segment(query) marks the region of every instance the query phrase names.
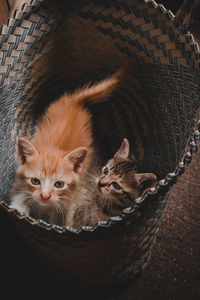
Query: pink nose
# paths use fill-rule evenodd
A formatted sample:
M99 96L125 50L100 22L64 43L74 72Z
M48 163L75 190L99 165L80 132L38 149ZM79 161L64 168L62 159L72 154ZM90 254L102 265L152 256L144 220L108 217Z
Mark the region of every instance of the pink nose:
M41 196L42 199L47 200L50 198L50 194L46 194L42 193Z

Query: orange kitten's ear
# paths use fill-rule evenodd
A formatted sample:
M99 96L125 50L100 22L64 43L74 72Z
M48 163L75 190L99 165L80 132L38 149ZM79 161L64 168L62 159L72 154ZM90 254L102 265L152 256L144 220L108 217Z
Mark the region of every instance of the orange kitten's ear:
M83 147L79 147L81 148L77 148L65 156L64 159L68 159L71 164L73 165L73 170L74 168L75 173L80 173L82 165L83 162L87 154L87 148Z
M125 138L124 139L121 145L119 150L115 153L114 158L116 158L127 159L129 155L130 151L129 141Z
M155 174L151 173L137 173L139 174L135 174L135 178L140 188L140 189L144 191L144 190L153 186L153 184L155 184L157 180L157 176Z
M18 140L18 153L20 161L23 164L33 155L37 153L39 153L38 152L31 142L26 138L22 137Z
M88 105L96 103L103 102L108 100L111 93L116 87L119 82L119 78L120 78L122 74L122 70L120 70L113 75L91 86L87 86L84 88L78 90L75 94L71 95L71 99L79 104Z

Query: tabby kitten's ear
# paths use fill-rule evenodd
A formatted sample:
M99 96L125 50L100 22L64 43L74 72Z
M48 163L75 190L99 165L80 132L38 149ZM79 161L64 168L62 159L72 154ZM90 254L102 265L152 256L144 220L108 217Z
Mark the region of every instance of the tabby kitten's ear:
M65 156L64 159L66 159L72 164L74 172L78 174L81 170L82 164L87 154L87 148L83 147L78 147L80 148L77 148Z
M135 173L135 178L141 191L145 191L144 190L153 186L153 184L155 184L157 180L157 176L155 174L151 173L137 173L136 175Z
M115 153L114 158L127 159L129 157L130 149L129 142L125 137L121 145L119 150Z
M18 151L19 159L21 163L22 164L26 163L34 154L38 154L38 152L36 148L34 146L27 138L23 137L20 137L18 141Z

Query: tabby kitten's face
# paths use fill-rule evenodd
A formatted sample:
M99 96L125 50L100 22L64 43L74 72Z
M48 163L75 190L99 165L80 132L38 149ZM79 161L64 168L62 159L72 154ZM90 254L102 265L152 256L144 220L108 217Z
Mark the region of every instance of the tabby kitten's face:
M106 202L111 201L116 202L117 200L119 206L123 208L128 206L132 201L143 194L146 189L151 187L156 181L156 175L152 173L137 173L136 169L136 165L135 158L130 156L129 142L125 138L120 148L117 152L112 159L109 160L107 164L103 167L101 175L98 182L98 189L100 193L104 197Z

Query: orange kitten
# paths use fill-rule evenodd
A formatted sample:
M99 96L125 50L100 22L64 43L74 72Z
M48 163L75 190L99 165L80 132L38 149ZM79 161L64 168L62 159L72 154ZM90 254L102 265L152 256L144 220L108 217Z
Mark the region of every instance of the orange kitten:
M79 89L70 95L66 94L61 97L49 106L38 124L35 136L31 141L26 138L19 138L18 145L19 165L18 165L16 178L11 190L11 206L17 209L26 215L30 214L36 218L41 218L48 215L50 222L55 224L62 225L66 222L66 217L70 204L70 197L79 182L81 177L85 174L89 165L93 151L93 145L91 115L87 107L91 104L106 101L110 93L116 86L118 82L118 72L116 74L90 87Z

